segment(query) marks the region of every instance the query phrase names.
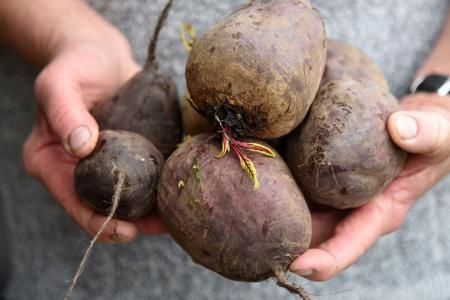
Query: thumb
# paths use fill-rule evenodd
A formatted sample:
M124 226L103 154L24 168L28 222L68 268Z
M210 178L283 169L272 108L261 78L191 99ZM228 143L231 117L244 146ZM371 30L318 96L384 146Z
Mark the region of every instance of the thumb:
M420 154L437 158L448 157L450 154L450 123L449 119L439 113L435 112L409 111L401 111L392 114L389 119L388 126L390 134L394 142L400 147L408 152Z
M80 158L87 156L95 147L98 137L98 126L95 120L89 112L83 100L83 96L79 87L69 78L64 77L62 74L44 70L38 77L35 83L35 92L38 104L42 109L49 124L54 134L59 138L68 154Z

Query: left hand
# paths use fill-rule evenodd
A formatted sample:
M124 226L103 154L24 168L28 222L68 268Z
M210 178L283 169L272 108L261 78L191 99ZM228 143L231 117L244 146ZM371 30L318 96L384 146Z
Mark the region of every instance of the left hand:
M65 210L85 231L94 236L106 218L102 215L98 214L82 203L75 191L73 174L77 159L87 156L96 145L98 134L98 126L94 118L90 115L89 110L97 103L109 97L140 69L131 56L128 44L119 39L107 39L103 36L94 41L77 41L60 48L48 65L42 70L35 83L36 98L38 105L37 121L23 148L23 159L25 168L28 173L42 182L55 199ZM149 215L132 222L112 219L99 239L104 242L127 242L133 240L139 231L148 234L159 234L165 231L160 219ZM114 40L114 42L104 42L104 40Z
M450 97L441 97L434 94L427 94L421 93L408 96L401 102L401 111L392 114L388 123L388 127L391 137L396 144L407 152L411 153L401 173L378 195L365 205L351 211L340 211L332 209L319 212L312 212L313 226L313 236L311 248L293 262L290 267L291 271L314 281L324 281L330 279L351 265L360 257L382 236L398 229L404 221L408 211L419 197L450 172Z

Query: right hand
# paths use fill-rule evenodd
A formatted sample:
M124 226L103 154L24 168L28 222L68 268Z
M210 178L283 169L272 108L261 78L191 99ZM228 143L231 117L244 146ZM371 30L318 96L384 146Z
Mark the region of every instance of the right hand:
M35 83L35 91L38 108L37 120L24 145L23 154L24 165L28 173L42 182L55 199L76 222L89 234L94 235L104 221L105 217L96 213L81 202L75 191L73 171L78 159L87 156L95 147L98 137L99 129L95 120L89 112L96 103L111 96L117 89L140 69L133 59L127 42L122 39L110 39L103 37L97 41L80 41L66 44L57 51L50 62L39 75ZM104 242L126 242L135 239L139 227L145 228L145 233L150 234L161 233L164 229L160 219L152 217L147 217L134 223L114 219L108 225L102 235L100 240Z
M292 271L311 280L321 281L328 280L347 268L366 252L381 236L397 230L404 221L409 210L421 195L431 188L438 181L449 174L450 170L450 97L443 97L430 93L417 93L404 98L401 104L401 111L392 114L389 119L388 127L391 137L396 144L410 154L402 171L383 191L366 204L353 210L342 211L330 209L313 212L313 232L312 247L298 258L291 266Z

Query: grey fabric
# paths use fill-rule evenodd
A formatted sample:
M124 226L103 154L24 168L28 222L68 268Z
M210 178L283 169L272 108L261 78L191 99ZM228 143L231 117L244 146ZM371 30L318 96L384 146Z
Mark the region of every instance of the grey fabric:
M6 50L0 50L0 177L0 189L5 215L0 217L8 224L11 243L12 277L6 294L12 299L62 299L63 294L89 240L88 236L78 228L52 199L41 185L26 175L21 164L21 146L33 123L34 113L33 80L38 72ZM447 255L450 250L450 177L447 177L423 197L411 211L405 223L399 231L383 238L353 266L327 283L311 283L294 276L290 278L304 285L318 299L450 299L450 260ZM168 236L154 237L141 236L135 243L123 245L97 245L72 299L234 299L296 299L270 281L256 284L239 283L227 280L194 264L190 259ZM406 89L409 81L431 47L446 16L448 0L368 0L364 1L350 0L335 1L319 0L314 2L325 16L330 36L344 38L364 49L381 66L396 95L401 96ZM201 31L245 1L178 0L161 37L158 53L161 65L171 70L176 77L180 91L184 90L183 71L186 54L179 41L177 30L182 21L190 21ZM142 63L145 58L147 44L158 13L164 1L124 0L91 0L92 5L122 30L130 40L137 60Z
M2 216L4 215L3 207L3 203L0 195L0 300L4 299L4 291L8 283L8 280L10 276L11 269L9 257L10 256L9 251L9 245L7 232L6 225Z

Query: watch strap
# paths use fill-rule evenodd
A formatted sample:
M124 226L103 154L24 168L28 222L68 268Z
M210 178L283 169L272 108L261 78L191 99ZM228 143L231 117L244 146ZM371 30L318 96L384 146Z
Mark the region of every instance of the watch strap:
M413 83L410 88L410 93L423 92L431 92L436 93L441 96L445 96L450 94L450 77L436 74L431 75L418 77Z

